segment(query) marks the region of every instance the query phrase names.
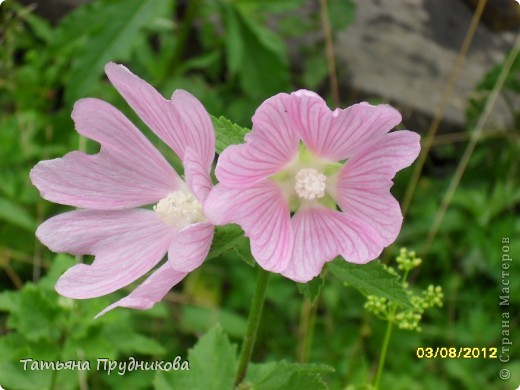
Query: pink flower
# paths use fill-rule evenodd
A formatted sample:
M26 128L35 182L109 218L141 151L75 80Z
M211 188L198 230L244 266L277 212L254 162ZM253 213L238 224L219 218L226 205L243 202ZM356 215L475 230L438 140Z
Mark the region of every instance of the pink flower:
M204 261L212 241L214 226L206 220L202 207L212 187L210 171L214 155L215 139L213 127L209 115L197 99L185 91L176 90L170 100L166 100L151 86L120 65L109 63L105 69L108 78L142 120L172 149L183 162L185 182L175 171L158 151L122 113L106 102L96 99L82 99L75 104L72 116L79 133L101 144L100 153L93 155L73 151L62 158L40 162L31 170L30 178L46 200L81 208L51 218L39 226L36 233L41 242L56 252L96 255L92 265L78 264L69 269L57 282L56 289L62 295L78 299L98 297L115 291L133 282L153 269L168 252L168 261L154 270L148 278L129 295L106 308L101 314L118 306L147 309L162 299L170 289ZM135 208L140 206L156 204L153 209Z
M402 120L398 111L387 105L356 104L346 109L331 111L323 100L313 92L301 90L291 94L279 94L265 101L258 109L253 118L253 131L247 135L245 144L230 146L219 157L215 174L220 182L209 194L205 211L210 221L216 224L238 223L251 239L252 254L264 269L279 273L297 282L306 282L319 274L324 264L339 255L353 263L365 263L378 257L382 250L396 239L403 221L399 204L390 192L396 172L410 165L420 152L419 134L408 131L388 132Z

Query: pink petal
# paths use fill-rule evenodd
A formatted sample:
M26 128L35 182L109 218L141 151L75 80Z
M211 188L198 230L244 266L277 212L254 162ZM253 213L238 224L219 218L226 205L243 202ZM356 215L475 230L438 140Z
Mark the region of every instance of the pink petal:
M203 222L190 225L184 228L176 234L171 243L168 252L168 260L171 267L176 270L182 272L190 272L199 267L206 258L212 242L214 231L214 226L208 222Z
M195 153L194 153L188 148L185 158L183 161L184 169L184 174L186 181L186 183L191 191L202 205L207 197L213 185L210 174L209 169L204 166L202 162Z
M134 281L152 269L164 256L176 232L157 217L153 211L141 209L109 211L79 210L65 213L49 219L38 228L36 234L40 241L54 251L75 254L87 254L96 255L92 265L78 264L70 268L58 281L55 289L62 295L73 298L90 298L105 295L125 286Z
M281 272L286 266L291 256L293 244L293 239L288 206L280 188L270 180L265 180L253 186L243 189L232 189L219 184L212 190L205 204L205 214L212 223L220 225L230 223L238 223L250 238L252 255L264 269L274 272Z
M152 308L157 302L161 301L171 288L180 282L187 274L173 270L168 264L164 264L154 272L140 285L127 296L112 304L96 315L96 318L117 307L126 307L134 309L145 310Z
M220 155L216 171L217 178L228 187L242 188L258 182L280 171L296 157L299 147L299 139L295 129L290 126L286 107L289 96L285 94L279 94L263 102L253 117L253 131L246 136L247 143L242 145L233 145L229 147Z
M62 158L40 162L32 170L30 176L33 183L40 191L43 198L54 202L83 208L104 209L117 209L133 207L156 202L177 188L181 182L180 178L156 149L128 119L110 104L96 99L84 99L76 102L72 115L79 133L100 143L102 148L98 154L90 155L80 152L72 152Z
M340 161L351 157L368 146L378 142L380 138L401 122L401 116L398 111L388 105L382 105L374 106L367 103L356 104L346 109L338 109L331 111L324 100L318 95L310 91L300 90L290 95L289 111L292 128L297 129L304 143L312 152L321 157L334 161Z
M319 275L325 262L330 261L340 254L348 261L356 263L365 263L376 258L381 252L384 246L380 237L372 227L355 217L336 211L322 207L310 207L301 209L293 216L292 223L295 236L293 257L288 268L281 274L297 282L306 282Z
M213 161L215 153L215 133L209 115L203 106L194 96L183 90L176 90L170 100L166 100L150 85L129 71L126 67L114 63L110 63L105 66L105 71L111 82L141 119L167 144L173 149L180 159L184 161L186 148L190 147L194 150L205 166L209 168Z
M384 136L380 142L349 160L340 172L338 178L334 196L343 212L357 217L365 221L375 228L384 241L386 247L395 240L400 231L403 219L399 204L389 191L392 184L392 179L397 171L410 165L416 158L420 151L419 135L409 131L397 131Z

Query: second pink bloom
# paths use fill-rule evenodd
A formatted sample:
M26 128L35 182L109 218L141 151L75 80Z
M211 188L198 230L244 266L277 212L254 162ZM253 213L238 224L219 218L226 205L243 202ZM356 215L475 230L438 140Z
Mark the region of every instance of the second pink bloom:
M390 132L402 120L399 112L390 106L361 103L345 109L330 110L322 98L310 91L301 90L291 94L279 94L265 101L258 109L253 118L253 130L247 135L245 144L229 146L220 156L216 170L219 183L211 192L206 203L206 216L215 224L238 223L251 239L252 254L264 269L279 273L297 282L306 282L319 274L324 264L339 255L353 263L365 263L378 257L383 249L395 240L400 230L403 219L399 204L390 192L396 172L410 165L418 156L420 149L419 134L406 130Z

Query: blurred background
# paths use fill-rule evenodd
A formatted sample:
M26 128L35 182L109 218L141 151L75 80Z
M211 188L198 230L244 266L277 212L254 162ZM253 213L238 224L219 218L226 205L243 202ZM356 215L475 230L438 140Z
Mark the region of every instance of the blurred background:
M224 116L247 128L254 110L266 97L303 88L314 90L326 98L331 107L344 107L359 101L391 103L403 113L402 126L422 134L423 156L411 167L398 174L392 192L402 204L405 220L399 240L382 254L381 261L392 265L401 245L416 251L424 263L409 276L411 288L421 290L431 284L443 286L444 306L428 312L421 321L421 331L394 330L381 389L515 389L520 383L520 362L518 358L519 283L517 258L520 252L519 185L520 64L519 47L520 5L512 0L93 0L4 1L0 8L0 384L7 389L135 389L168 388L168 374L148 371L109 375L102 371L24 371L19 359L52 360L125 359L158 360L185 355L200 336L218 322L234 344L239 344L244 332L256 271L233 252L207 262L175 288L160 305L144 313L120 308L94 321L94 315L128 291L89 301L74 301L58 296L52 288L58 276L76 261L72 256L52 254L35 239L34 232L40 222L68 209L42 200L27 176L37 161L61 156L74 149L96 153L99 145L78 137L70 116L75 100L91 96L109 101L125 113L171 158L171 152L154 138L105 78L102 67L110 60L124 64L167 96L180 87L197 96L211 114ZM322 291L313 305L300 294L295 283L276 276L272 278L253 362L281 360L327 364L335 369L324 378L331 389L363 388L374 379L386 323L364 310L365 296L326 275ZM510 335L513 345L507 365L496 359L417 359L416 347L502 347L502 257L505 239L513 261L510 270ZM506 366L513 376L504 382L497 373Z

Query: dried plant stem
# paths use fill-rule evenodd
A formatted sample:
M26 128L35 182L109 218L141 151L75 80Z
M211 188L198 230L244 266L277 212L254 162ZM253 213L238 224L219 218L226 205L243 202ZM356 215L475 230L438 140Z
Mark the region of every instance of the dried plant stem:
M330 87L335 107L340 107L340 100L339 87L336 68L335 59L333 40L329 17L328 4L328 0L320 0L320 4L321 22L326 45L326 54L329 76L330 83Z
M487 0L480 0L478 4L469 27L466 33L464 40L445 88L439 105L437 108L434 118L428 130L426 138L424 140L419 158L416 163L403 200L402 207L403 216L405 216L408 210L423 168L434 139L443 116L444 111L448 103L449 96L451 95L456 79L457 79L472 41Z
M9 263L9 260L7 260L3 267L8 277L9 277L16 289L20 289L23 287L24 283L20 277L18 275L12 268Z
M472 133L468 144L454 174L447 190L443 198L441 205L436 214L433 223L430 228L423 252L427 251L436 234L441 223L468 164L477 143L481 137L482 132L491 111L495 104L501 90L514 62L520 51L520 34L518 34L514 46L504 63L502 69L492 90L487 100L484 108Z
M436 137L432 144L432 147L459 142L465 142L471 137L471 133L465 132L459 132L455 133L440 135ZM518 133L516 133L500 130L488 130L484 129L481 135L480 139L504 138L508 138L514 141L518 139Z
M246 332L243 340L238 367L235 379L235 386L240 385L245 377L252 354L256 339L258 327L261 319L265 298L265 294L269 279L270 273L258 267L258 273L255 291L253 297L248 320Z

